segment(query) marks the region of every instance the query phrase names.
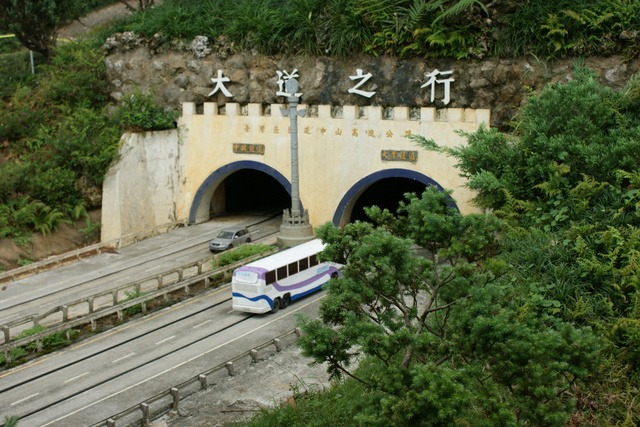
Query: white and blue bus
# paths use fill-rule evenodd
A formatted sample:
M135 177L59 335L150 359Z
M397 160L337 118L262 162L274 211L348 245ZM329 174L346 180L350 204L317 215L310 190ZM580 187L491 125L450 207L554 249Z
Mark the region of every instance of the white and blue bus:
M279 309L287 307L289 303L318 290L332 278L340 277L340 264L329 262L318 262L316 255L323 250L326 245L319 239L313 240L253 262L234 270L232 281L232 310L255 313L275 312Z

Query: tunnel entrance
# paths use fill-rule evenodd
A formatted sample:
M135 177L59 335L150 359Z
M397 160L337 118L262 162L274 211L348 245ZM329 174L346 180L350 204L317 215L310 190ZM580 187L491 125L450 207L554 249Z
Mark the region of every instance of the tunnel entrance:
M424 192L426 185L416 180L408 178L395 177L391 178L385 178L373 183L365 189L355 201L348 222L353 222L357 220L369 222L370 220L364 211L363 207L377 206L382 209L386 209L395 214L399 206L399 201L407 201L404 197L404 193L415 193L419 196Z
M249 169L243 169L232 173L226 177L221 186L223 191L224 209L224 214L264 214L280 212L284 209L289 208L291 204L291 199L288 193L276 179L265 173L257 170Z

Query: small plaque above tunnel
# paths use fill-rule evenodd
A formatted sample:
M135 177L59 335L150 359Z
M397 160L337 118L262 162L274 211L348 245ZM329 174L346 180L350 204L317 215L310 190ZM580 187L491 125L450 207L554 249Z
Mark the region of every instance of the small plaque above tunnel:
M255 144L233 143L233 152L237 154L255 154L264 155L265 151L265 144Z
M417 151L395 150L381 150L381 161L400 161L417 162L418 153Z

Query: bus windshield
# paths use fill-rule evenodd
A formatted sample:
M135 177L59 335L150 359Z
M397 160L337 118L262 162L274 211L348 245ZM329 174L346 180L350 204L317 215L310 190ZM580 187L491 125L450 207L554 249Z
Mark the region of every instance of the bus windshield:
M234 277L237 282L250 284L257 283L258 279L258 274L255 272L250 271L236 270Z

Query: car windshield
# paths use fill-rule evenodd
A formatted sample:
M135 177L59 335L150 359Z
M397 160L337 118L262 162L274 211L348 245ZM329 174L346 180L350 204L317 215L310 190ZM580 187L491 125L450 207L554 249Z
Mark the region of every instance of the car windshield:
M233 237L233 233L228 231L221 231L218 235L217 237L219 238L226 239L232 239Z

